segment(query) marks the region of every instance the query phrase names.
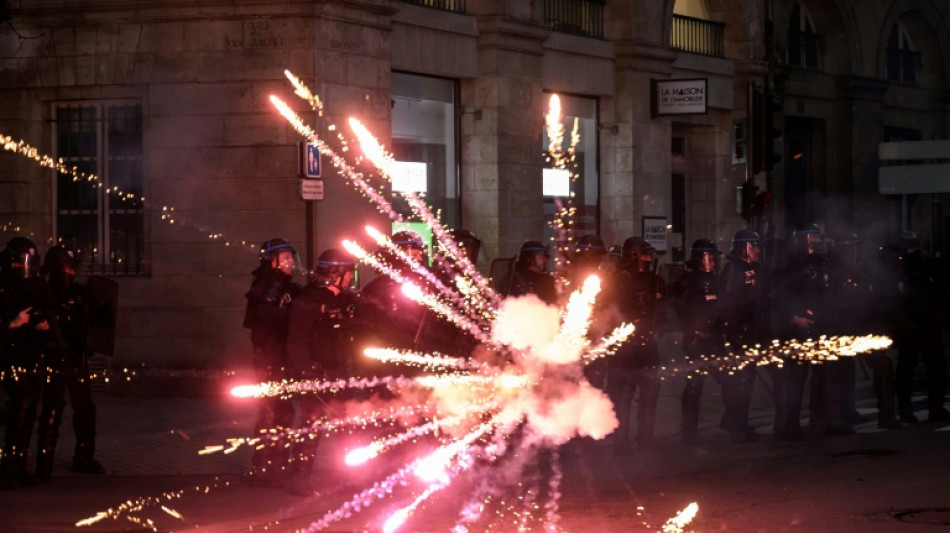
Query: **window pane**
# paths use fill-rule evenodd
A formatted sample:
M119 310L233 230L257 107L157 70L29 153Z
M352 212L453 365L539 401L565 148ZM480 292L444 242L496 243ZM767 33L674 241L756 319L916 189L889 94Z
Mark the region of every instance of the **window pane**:
M401 188L408 191L423 193L426 200L433 209L442 211L444 222L449 226L457 228L460 222L458 188L458 162L456 152L456 81L399 73L392 73L392 153L397 161L416 164L400 166L394 179L394 193ZM394 194L394 207L404 216L412 213L400 195Z
M127 102L117 103L96 102L63 104L56 108L54 131L58 155L68 165L88 174L96 174L102 187L84 180L73 182L72 176L58 175L56 180L57 218L57 233L60 240L82 251L83 271L95 273L140 274L144 272L144 214L141 203L143 193L142 122L142 105ZM115 188L122 192L122 196L104 192Z
M88 264L96 253L97 243L97 216L94 212L89 214L59 214L58 219L58 233L59 241L74 248L79 254L83 263Z
M903 51L901 55L902 57L902 67L903 71L902 76L902 82L906 84L915 85L917 84L916 66L916 55L908 51Z
M892 81L899 82L901 75L901 63L899 50L890 47L887 52L886 65L886 70L885 74L887 80Z
M789 65L802 66L801 41L801 34L797 32L789 32L787 40L787 62Z
M109 106L108 113L108 133L109 151L110 157L141 157L142 150L141 106L134 105Z
M57 156L72 162L81 158L98 158L97 133L97 108L90 106L68 106L58 108L56 113L57 133Z
M98 207L98 189L91 183L85 180L74 181L72 175L57 173L57 211L86 210L96 211ZM71 161L66 160L66 165L77 167L78 171L87 174L97 174L96 162L93 160Z
M804 66L808 68L815 69L819 69L819 42L816 34L812 34L806 35L805 62Z
M135 274L141 272L144 256L144 231L142 214L139 210L128 213L116 214L110 214L110 241L111 249L108 262L112 267L112 272L117 273Z
M574 220L575 236L599 232L597 216L599 204L597 157L598 153L597 101L593 98L559 95L563 113L564 139L562 150L566 153L571 147L571 138L576 120L578 137L573 163L567 161L566 168L573 173L569 191L574 194L572 202L577 211ZM546 242L555 244L557 240L563 240L564 235L558 236L550 226L561 206L565 205L569 197L544 196L545 225L543 229L543 236ZM553 164L548 151L550 143L548 132L544 130L542 138L542 151L544 162L544 168L552 168Z

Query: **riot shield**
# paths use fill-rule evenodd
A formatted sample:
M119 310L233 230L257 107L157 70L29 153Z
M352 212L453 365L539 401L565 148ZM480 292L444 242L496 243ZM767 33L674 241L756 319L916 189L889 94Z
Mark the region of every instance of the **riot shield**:
M503 296L506 296L511 289L511 285L514 272L514 264L517 258L513 257L511 258L497 258L492 261L490 265L490 285L492 289Z
M87 281L88 299L87 314L85 324L84 342L86 351L110 355L114 355L117 310L118 288L118 283L113 280L99 276L90 276Z

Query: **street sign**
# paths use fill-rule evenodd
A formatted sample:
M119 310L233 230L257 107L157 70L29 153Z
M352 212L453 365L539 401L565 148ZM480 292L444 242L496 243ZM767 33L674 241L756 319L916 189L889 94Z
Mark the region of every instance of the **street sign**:
M324 183L322 179L312 179L302 178L300 181L300 193L301 199L311 201L324 199Z
M950 165L945 162L950 156L950 141L945 140L929 141L883 142L879 144L879 161L893 163L889 165L882 165L878 171L878 189L880 194L933 194L950 192Z
M304 142L298 142L299 149L298 154L299 156L298 167L300 171L300 176L304 178L320 178L322 169L321 160L321 156L318 147L310 143Z
M658 217L644 216L642 219L642 227L643 239L652 245L656 251L661 252L667 251L667 217Z

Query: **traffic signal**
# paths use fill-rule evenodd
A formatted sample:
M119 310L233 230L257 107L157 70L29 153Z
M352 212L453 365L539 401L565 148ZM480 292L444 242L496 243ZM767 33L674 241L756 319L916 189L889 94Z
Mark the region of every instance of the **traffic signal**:
M756 199L759 193L759 188L750 181L746 181L737 188L737 213L747 220L751 217L756 203Z
M782 104L780 99L766 91L762 100L764 120L763 128L764 140L764 170L769 171L781 161L781 149L776 150L776 144L779 143L782 136L782 130L778 127L781 123Z
M776 142L783 136L780 128L782 107L781 101L769 92L754 87L750 92L750 107L751 136L752 149L750 154L753 173L765 171L771 171L773 167L781 161L781 149L776 150Z

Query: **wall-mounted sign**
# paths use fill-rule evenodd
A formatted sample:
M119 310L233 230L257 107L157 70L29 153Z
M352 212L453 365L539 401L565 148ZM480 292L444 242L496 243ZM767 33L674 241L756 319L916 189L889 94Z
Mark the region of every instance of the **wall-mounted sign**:
M695 114L706 114L708 110L708 78L690 79L651 80L651 107L653 116Z
M324 200L324 183L322 179L309 179L303 178L299 180L300 182L300 193L301 199L311 201L320 200Z
M300 177L305 178L320 178L322 170L321 167L321 156L318 147L308 142L298 142L298 168Z
M667 217L654 217L644 216L642 220L642 230L643 238L654 247L657 251L662 252L667 251L668 236L667 221Z
M570 195L570 172L566 169L560 169L544 168L542 172L543 186L543 196L566 197Z
M394 161L392 165L392 190L395 192L404 192L427 193L427 163L423 162L408 162Z

